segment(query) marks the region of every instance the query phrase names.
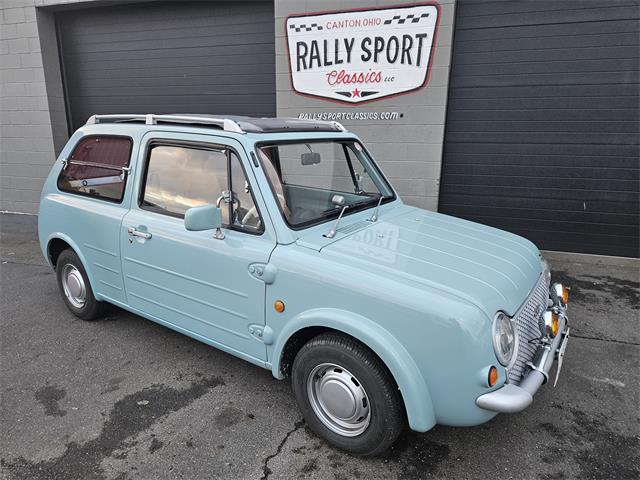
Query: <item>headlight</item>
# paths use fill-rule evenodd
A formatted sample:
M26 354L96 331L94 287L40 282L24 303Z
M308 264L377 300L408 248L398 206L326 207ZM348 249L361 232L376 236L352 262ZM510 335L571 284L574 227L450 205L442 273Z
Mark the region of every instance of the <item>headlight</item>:
M493 344L496 356L499 362L504 366L508 365L514 353L516 340L516 334L513 323L510 318L501 312L498 312L494 319L492 329Z

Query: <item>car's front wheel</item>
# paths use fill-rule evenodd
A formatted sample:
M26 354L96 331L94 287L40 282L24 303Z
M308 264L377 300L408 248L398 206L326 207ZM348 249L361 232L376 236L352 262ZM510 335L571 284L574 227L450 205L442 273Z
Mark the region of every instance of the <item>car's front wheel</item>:
M404 427L404 416L402 400L397 386L386 367L370 349L349 337L334 333L327 333L314 338L302 347L294 361L292 371L292 382L294 393L307 423L314 432L336 447L357 455L370 456L380 454L393 444Z
M97 301L94 295L87 275L82 263L76 253L71 249L67 249L60 253L56 263L56 274L59 288L63 299L69 310L78 317L84 320L93 320L101 316L104 311L104 302Z

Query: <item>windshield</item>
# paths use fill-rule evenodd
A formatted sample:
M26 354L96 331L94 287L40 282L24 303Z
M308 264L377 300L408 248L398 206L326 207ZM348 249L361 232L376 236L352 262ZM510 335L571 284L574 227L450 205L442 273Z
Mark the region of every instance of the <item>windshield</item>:
M394 194L388 183L359 142L351 140L333 139L335 140L287 142L259 145L258 152L263 166L287 223L294 228L299 228L324 221L337 216L345 205L347 206L344 215L367 208L374 207L379 201L393 198ZM338 206L334 199L336 195L344 197L344 202Z

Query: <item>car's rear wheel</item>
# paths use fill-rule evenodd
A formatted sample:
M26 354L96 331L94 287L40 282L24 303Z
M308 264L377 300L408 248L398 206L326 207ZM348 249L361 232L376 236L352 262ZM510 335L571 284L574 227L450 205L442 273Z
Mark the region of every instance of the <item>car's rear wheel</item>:
M314 432L336 447L357 455L372 456L383 452L393 444L404 427L404 414L402 400L396 384L385 366L370 349L349 337L334 333L327 333L314 338L302 347L294 361L292 371L292 382L294 393L307 423Z
M58 257L56 265L56 274L59 288L63 299L66 305L71 312L78 317L84 320L93 320L101 316L104 310L104 303L97 301L94 295L85 270L80 260L75 252L71 249L65 249Z

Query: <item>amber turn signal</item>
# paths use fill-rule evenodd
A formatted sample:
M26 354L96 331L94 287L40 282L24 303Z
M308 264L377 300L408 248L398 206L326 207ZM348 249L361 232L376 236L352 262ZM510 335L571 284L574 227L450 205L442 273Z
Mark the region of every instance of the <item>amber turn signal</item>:
M559 321L557 313L551 310L547 310L544 315L543 320L544 318L544 324L545 334L552 338L556 336L559 330Z
M559 329L559 323L558 316L555 312L553 313L552 314L552 320L551 329L552 335L554 338L557 334Z
M559 283L554 283L550 288L550 297L554 305L560 307L566 307L569 297L569 292L570 288L563 285Z
M498 371L496 367L492 366L489 371L488 378L488 383L489 387L492 387L497 383L498 379Z
M285 305L283 301L279 300L276 300L274 304L274 310L275 308L276 312L281 313L285 310Z
M565 306L566 305L568 304L569 294L569 288L565 286L563 286L562 289L562 302Z

